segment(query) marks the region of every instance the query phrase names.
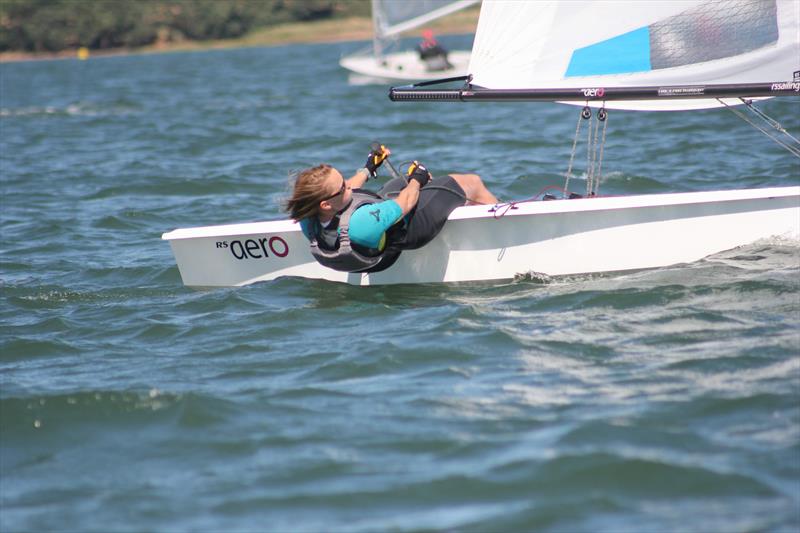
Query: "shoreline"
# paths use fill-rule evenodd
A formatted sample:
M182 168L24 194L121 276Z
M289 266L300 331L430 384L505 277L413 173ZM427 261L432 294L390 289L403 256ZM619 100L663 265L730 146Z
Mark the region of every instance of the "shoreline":
M92 50L86 59L127 55L133 55L255 47L278 46L293 44L317 44L352 41L371 40L373 36L372 18L364 17L348 17L348 18L298 23L289 23L255 30L240 38L208 41L190 41L159 43L139 48L120 48L101 50ZM425 26L438 35L449 35L474 33L477 23L479 9L473 8L441 18ZM0 63L70 59L78 59L78 48L56 52L0 52ZM401 35L406 36L418 35L420 30L414 30Z

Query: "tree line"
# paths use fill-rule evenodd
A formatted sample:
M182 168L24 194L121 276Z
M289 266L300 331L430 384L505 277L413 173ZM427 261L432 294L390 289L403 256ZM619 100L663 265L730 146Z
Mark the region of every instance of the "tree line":
M290 22L307 21L346 16L369 16L370 4L365 0L0 0L0 51L55 52L83 47L91 49L105 49L123 47L135 47L186 40L208 40L238 38L255 29Z

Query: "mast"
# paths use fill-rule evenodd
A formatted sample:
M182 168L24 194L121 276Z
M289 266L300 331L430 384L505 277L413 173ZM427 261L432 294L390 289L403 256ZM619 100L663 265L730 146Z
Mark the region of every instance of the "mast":
M381 57L383 48L382 40L383 36L383 27L384 25L382 13L380 10L380 0L371 0L372 8L372 15L374 32L373 35L373 51L375 57Z

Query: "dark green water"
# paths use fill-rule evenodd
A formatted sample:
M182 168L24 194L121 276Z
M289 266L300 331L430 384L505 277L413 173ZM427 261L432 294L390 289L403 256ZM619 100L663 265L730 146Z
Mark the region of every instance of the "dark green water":
M765 241L689 265L623 274L495 283L361 288L289 278L242 288L198 292L184 288L162 232L179 227L279 218L289 171L325 160L346 171L362 166L370 140L379 139L391 147L397 162L418 157L436 173L476 171L505 199L531 196L547 185L563 183L578 110L553 104L393 104L385 86L350 86L337 58L364 43L337 44L0 65L0 224L0 530L137 531L423 531L797 531L800 526L800 248L797 242ZM800 184L800 164L727 111L688 113L611 113L601 193L622 194ZM800 102L796 99L761 106L796 134L800 131Z

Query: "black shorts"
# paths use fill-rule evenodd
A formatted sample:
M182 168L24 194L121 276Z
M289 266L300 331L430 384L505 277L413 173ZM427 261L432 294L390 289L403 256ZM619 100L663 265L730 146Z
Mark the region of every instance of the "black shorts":
M453 177L448 175L440 178L435 178L421 189L418 202L414 209L408 214L404 235L390 243L395 249L414 249L419 248L430 242L442 229L450 214L455 208L465 205L466 201L466 196L463 190ZM387 197L396 197L400 189L406 185L396 180L392 180L381 190L381 194Z
M450 214L455 208L466 204L466 195L461 187L451 175L440 178L435 178L421 190L417 205L406 217L407 223L402 227L395 225L389 231L389 245L380 262L364 272L379 272L385 270L394 264L399 257L402 250L419 248L430 242L442 229ZM401 177L396 177L385 184L378 194L385 198L395 198L407 184L406 180Z

